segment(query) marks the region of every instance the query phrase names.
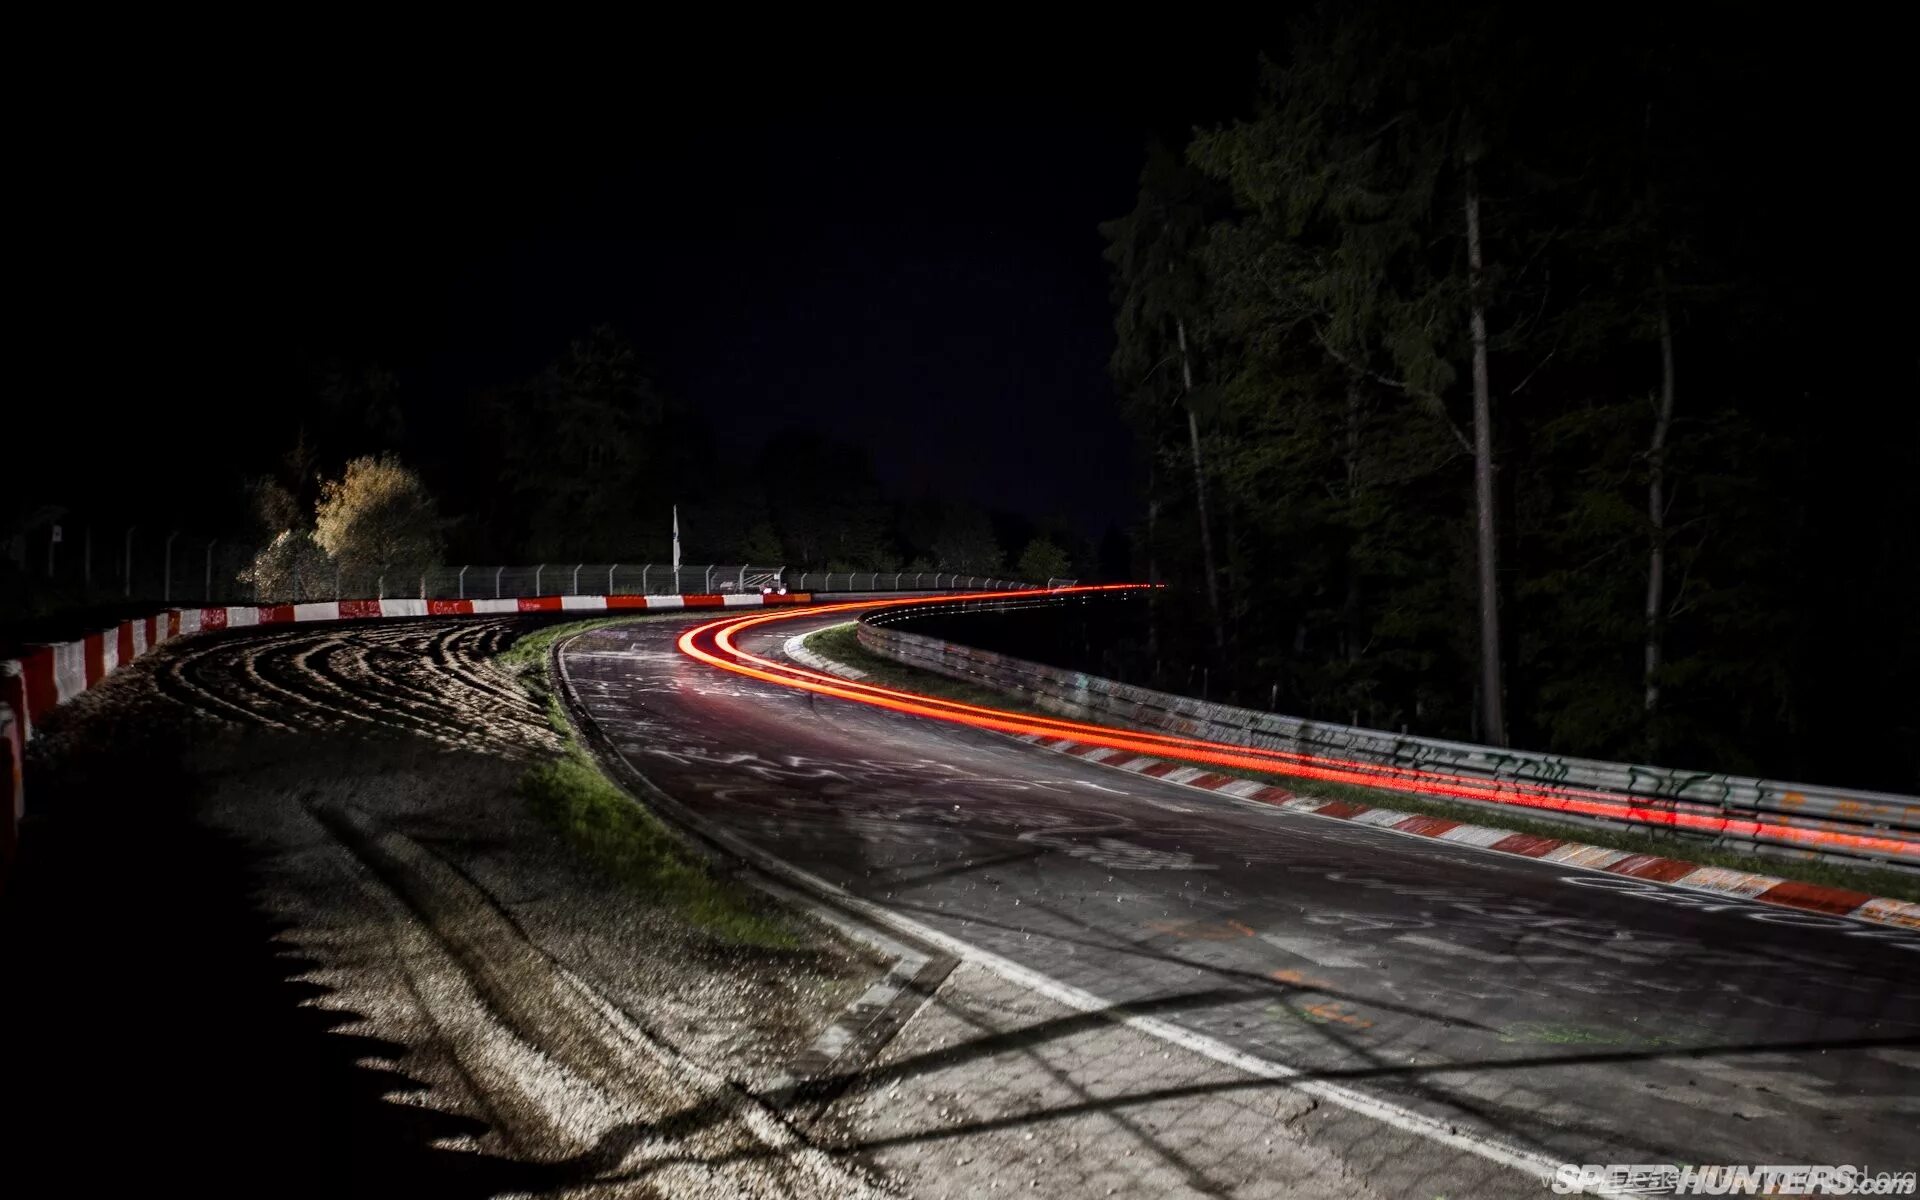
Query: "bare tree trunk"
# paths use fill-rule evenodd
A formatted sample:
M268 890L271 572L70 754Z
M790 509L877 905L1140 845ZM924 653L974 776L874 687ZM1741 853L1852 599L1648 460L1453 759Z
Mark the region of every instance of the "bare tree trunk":
M1645 611L1644 679L1644 711L1650 718L1658 706L1660 690L1657 677L1663 661L1665 608L1664 547L1665 528L1664 455L1675 403L1675 386L1672 337L1668 307L1663 288L1659 318L1662 381L1660 399L1649 452L1648 513L1650 525L1650 549Z
M1158 453L1157 440L1149 464L1149 497L1147 531L1147 581L1151 584L1158 584L1157 553L1157 526L1160 503L1157 491L1157 467L1154 461ZM1157 681L1157 666L1159 659L1158 616L1158 589L1153 589L1148 592L1148 658L1155 665L1153 678Z
M1176 318L1176 327L1182 365L1185 403L1195 477L1197 512L1200 530L1209 606L1216 648L1224 648L1225 641L1212 536L1208 510L1206 486L1200 438L1192 402L1193 383L1184 320Z
M1350 524L1359 498L1360 486L1360 458L1362 411L1362 397L1358 383L1350 378L1347 385L1346 406L1346 445L1344 459ZM1345 658L1350 665L1359 662L1362 646L1362 631L1360 627L1360 591L1355 552L1356 534L1350 527L1345 568L1345 594L1343 604L1343 621L1345 642Z
M1466 172L1465 203L1471 290L1470 319L1472 340L1473 426L1481 659L1482 738L1493 745L1508 745L1504 720L1499 609L1496 523L1492 451L1491 407L1488 371L1483 270L1477 182L1471 166Z

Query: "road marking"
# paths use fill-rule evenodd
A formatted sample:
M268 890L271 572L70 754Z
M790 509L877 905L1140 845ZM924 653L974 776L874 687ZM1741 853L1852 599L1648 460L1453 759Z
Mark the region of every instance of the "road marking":
M1393 941L1417 946L1454 957L1487 964L1507 964L1576 963L1583 960L1573 957L1549 955L1521 955L1486 952L1441 939L1418 934L1407 934L1394 937Z
M1262 940L1288 953L1323 967L1336 968L1360 968L1369 965L1346 954L1337 944L1326 939L1268 933L1260 935Z
M1554 1179L1560 1161L1339 1084L1308 1078L1303 1071L1263 1058L1161 1018L1119 1010L1117 1002L1052 977L860 897L758 847L685 806L658 787L622 755L623 763L656 803L683 824L738 857L813 894L806 907L817 911L829 901L866 919L897 930L1065 1006L1103 1018L1257 1078L1288 1084L1298 1091L1398 1129L1505 1166L1547 1183ZM573 685L563 644L556 654L563 683L571 694Z

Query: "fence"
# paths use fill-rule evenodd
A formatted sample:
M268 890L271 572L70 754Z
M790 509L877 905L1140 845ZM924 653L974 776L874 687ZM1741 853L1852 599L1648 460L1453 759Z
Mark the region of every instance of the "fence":
M53 542L47 528L15 536L0 563L0 610L10 614L57 611L129 601L215 604L249 602L257 598L240 577L252 561L256 547L244 540L216 538L158 528L123 527L101 528L75 524L61 529L61 541Z
M870 614L859 627L859 641L870 650L915 667L1032 696L1042 707L1077 719L1113 720L1138 728L1238 745L1416 772L1440 771L1514 790L1516 805L1526 796L1593 795L1617 797L1619 810L1684 816L1671 827L1677 835L1711 837L1718 843L1790 857L1820 857L1920 870L1920 797L1763 780L1715 773L1572 758L1337 725L1183 697L947 642L887 626L946 606L917 605ZM1554 819L1645 829L1640 821L1596 815L1577 816L1563 810ZM1720 833L1703 833L1683 827L1693 817L1702 825L1727 822ZM1877 852L1843 845L1862 835L1882 844ZM985 606L999 610L1047 602L1039 597ZM1458 803L1493 808L1506 804L1455 798Z
M312 602L346 598L521 598L542 595L722 594L764 590L868 592L955 590L1010 590L1040 586L990 577L951 572L860 571L795 572L774 564L555 563L515 566L471 564L420 570L361 568L320 563L286 570L281 582L260 587L245 578L256 548L244 542L120 528L101 538L87 530L67 543L38 547L29 559L15 554L0 583L0 610L10 614L61 611L124 601L215 605Z
M583 563L557 563L526 566L466 565L437 568L423 573L338 568L299 575L286 596L261 597L257 600L304 601L349 597L447 599L521 598L548 595L626 595L723 594L785 589L798 592L876 592L954 590L1010 590L1040 586L985 577L943 572L793 572L777 566L736 564Z

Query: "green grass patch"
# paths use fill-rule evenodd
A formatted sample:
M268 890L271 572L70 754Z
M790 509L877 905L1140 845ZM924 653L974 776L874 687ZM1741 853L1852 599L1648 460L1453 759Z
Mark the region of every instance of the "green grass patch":
M639 613L627 616L594 618L569 622L543 627L521 637L499 655L497 661L511 670L523 671L532 666L544 678L549 651L558 642L575 634L622 622L643 619Z
M1551 816L1516 808L1511 812L1382 789L1215 766L1217 773L1269 783L1301 795L1343 800L1554 838L1563 838L1616 850L1677 858L1685 861L1854 890L1878 896L1920 902L1920 875L1897 870L1766 856L1718 848L1690 838L1552 820ZM825 657L865 672L873 682L933 696L1043 716L1055 716L1022 697L983 685L954 680L874 654L859 643L852 623L825 629L807 638L804 646Z
M561 754L530 767L516 786L535 814L614 880L678 915L714 939L737 945L776 949L797 949L804 943L793 925L743 887L714 877L708 863L686 847L661 821L610 778L578 738L560 702L547 683L546 660L553 645L572 634L609 624L609 619L557 625L524 638L500 656L545 711L550 725L565 739Z

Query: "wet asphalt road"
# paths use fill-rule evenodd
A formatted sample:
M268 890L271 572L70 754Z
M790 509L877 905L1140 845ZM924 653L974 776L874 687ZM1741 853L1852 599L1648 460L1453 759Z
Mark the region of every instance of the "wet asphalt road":
M1116 1003L1131 1003L1252 1054L1360 1089L1561 1162L1858 1163L1876 1170L1914 1169L1920 1124L1920 937L1475 850L1185 789L972 730L755 682L687 659L672 644L684 625L657 622L595 631L569 644L566 663L579 699L628 761L663 790L765 849L861 896ZM764 655L820 620L779 623L741 639L743 649Z

